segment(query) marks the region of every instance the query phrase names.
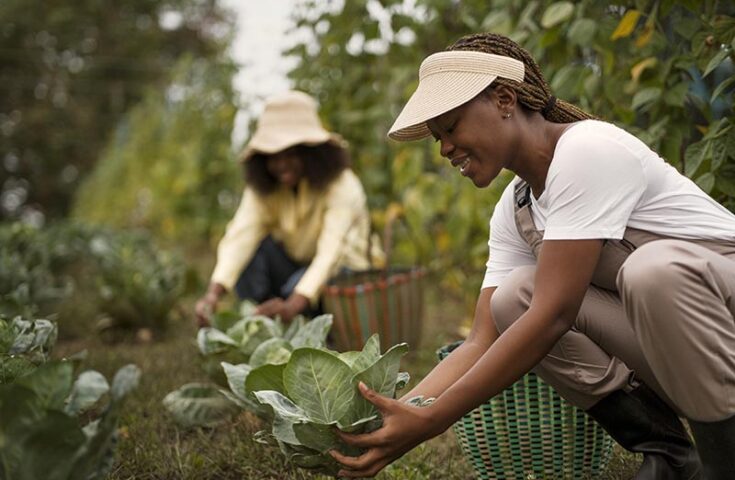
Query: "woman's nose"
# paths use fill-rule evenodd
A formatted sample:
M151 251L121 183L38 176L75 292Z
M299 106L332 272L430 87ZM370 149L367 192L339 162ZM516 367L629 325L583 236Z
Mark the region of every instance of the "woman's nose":
M443 157L448 158L453 150L454 150L454 145L450 142L445 139L446 138L441 138L443 139L440 139L440 153Z

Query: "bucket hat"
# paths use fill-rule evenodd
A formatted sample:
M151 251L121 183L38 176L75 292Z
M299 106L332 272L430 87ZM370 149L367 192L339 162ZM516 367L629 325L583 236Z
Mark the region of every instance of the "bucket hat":
M314 98L305 93L292 90L269 98L259 119L254 133L241 155L241 161L246 162L255 154L273 154L298 144L304 144L314 146L329 142L344 147L345 143L341 136L325 130L318 116L317 103Z
M400 141L416 140L430 136L431 132L426 125L427 121L451 110L469 101L500 77L522 82L524 78L524 62L507 56L471 51L446 51L430 55L422 62L419 72L419 85L395 121L388 134L390 138Z

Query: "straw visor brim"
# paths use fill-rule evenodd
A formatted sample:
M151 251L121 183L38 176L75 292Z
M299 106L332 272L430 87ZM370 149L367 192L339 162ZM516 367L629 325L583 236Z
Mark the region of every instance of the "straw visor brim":
M460 51L449 51L430 55L422 64L419 74L420 78L419 85L401 112L388 133L389 138L400 141L408 141L421 139L432 135L425 122L460 106L474 98L500 76L522 82L524 77L524 66L522 62L512 58L478 52Z

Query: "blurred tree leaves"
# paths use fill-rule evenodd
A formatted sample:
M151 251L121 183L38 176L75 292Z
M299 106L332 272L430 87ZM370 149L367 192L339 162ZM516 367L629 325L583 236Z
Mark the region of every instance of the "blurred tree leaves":
M177 60L184 52L196 58L217 56L227 46L231 30L230 21L215 0L59 0L52 2L37 0L2 0L0 6L0 219L22 218L39 223L45 216L58 217L67 213L72 193L94 164L111 130L130 106L141 100L150 85L165 85Z
M145 228L161 239L195 245L203 239L214 240L220 236L222 227L238 203L242 182L230 148L230 136L236 109L231 80L235 67L231 64L184 57L173 71L172 82L165 90L151 88L140 103L133 108L120 123L94 171L85 181L76 195L73 212L76 217L85 221L119 227Z
M366 184L378 226L387 207L403 206L405 222L394 247L396 262L417 261L443 271L443 284L463 293L472 305L486 260L488 219L508 177L484 191L478 190L449 167L429 141L398 144L384 137L402 106L416 87L419 64L427 55L442 50L463 35L487 30L507 35L528 49L538 61L556 96L575 103L599 117L619 124L637 135L731 210L735 209L735 115L733 105L735 30L735 4L730 2L679 0L630 0L621 2L525 0L463 1L443 0L359 0L346 2L301 0L294 16L298 28L309 35L290 51L301 60L291 74L297 87L317 96L330 127L343 134L351 143L357 170Z

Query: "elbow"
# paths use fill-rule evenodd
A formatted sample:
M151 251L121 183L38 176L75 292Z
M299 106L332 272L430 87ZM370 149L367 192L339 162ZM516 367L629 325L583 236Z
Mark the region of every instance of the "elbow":
M554 338L554 343L574 326L579 308L560 308L553 309L540 309L535 312L538 316L532 314L534 317L542 319L540 329L548 334L550 338Z

